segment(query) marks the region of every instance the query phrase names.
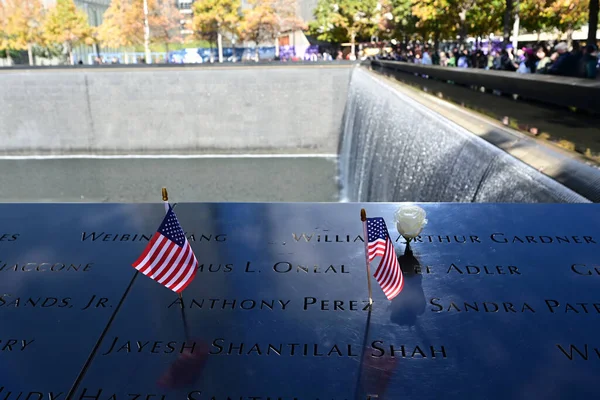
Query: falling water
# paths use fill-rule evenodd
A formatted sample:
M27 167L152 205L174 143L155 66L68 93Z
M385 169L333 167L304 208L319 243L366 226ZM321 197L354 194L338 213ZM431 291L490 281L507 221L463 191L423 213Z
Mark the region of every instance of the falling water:
M342 133L339 152L339 168L343 199L347 201L374 201L387 202L408 201L431 202L519 202L528 203L551 202L588 202L584 198L499 149L401 93L363 69L356 68L352 77L342 124Z

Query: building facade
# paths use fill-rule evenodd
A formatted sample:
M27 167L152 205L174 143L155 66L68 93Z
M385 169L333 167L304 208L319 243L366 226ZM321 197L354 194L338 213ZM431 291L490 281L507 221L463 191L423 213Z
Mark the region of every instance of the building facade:
M104 12L107 10L110 4L111 0L74 0L76 6L83 10L87 13L88 17L88 21L91 26L99 26L102 22ZM56 0L42 0L43 5L46 7L51 7L56 4Z

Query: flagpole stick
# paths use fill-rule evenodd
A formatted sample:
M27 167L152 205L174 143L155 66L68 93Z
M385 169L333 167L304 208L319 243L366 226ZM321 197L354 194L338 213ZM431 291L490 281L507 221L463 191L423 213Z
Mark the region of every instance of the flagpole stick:
M167 190L164 186L162 189L162 199L164 203L165 211L166 212L168 212L169 209L168 194Z
M369 298L369 303L371 306L373 302L372 297L371 279L370 266L368 252L368 243L367 220L366 213L365 209L361 209L361 220L363 224L363 238L365 246L366 272L367 271L368 292Z
M165 186L162 189L162 199L164 203L165 211L166 212L170 211L169 210L168 192ZM187 322L185 317L184 308L185 306L183 302L182 293L180 292L179 291L178 296L181 302L182 314L184 325L186 332L186 338L187 336Z
M365 331L362 346L361 357L359 363L359 369L356 387L355 392L355 399L366 398L362 395L367 393L361 393L359 389L368 389L363 386L362 378L363 373L364 369L364 364L365 352L367 345L369 333L371 314L372 309L373 308L369 307L368 315L366 323ZM365 392L367 390L362 390Z
M189 330L187 322L187 320L185 312L185 306L182 299L182 295L181 293L177 293L179 294L179 297L182 301L181 309L183 325L184 327L184 332L186 340L189 340Z

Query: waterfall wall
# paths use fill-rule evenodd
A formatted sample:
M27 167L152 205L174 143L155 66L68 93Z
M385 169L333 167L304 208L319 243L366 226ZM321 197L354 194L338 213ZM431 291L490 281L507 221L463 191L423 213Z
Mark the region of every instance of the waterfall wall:
M342 123L342 133L339 146L339 168L343 199L349 201L399 202L404 201L427 202L521 202L526 203L555 202L587 202L588 200L454 123L413 100L363 68L356 68L353 73Z

